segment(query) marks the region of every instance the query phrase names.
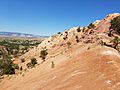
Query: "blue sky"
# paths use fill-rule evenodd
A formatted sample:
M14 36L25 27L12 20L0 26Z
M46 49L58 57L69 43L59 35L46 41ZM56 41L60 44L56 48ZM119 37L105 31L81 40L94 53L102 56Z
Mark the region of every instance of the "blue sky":
M120 13L120 1L118 0L0 0L0 31L4 31L19 32L35 34L42 35L51 35L60 31L65 31L63 30L68 29L74 26L83 26L87 25L92 22L93 22L97 19L101 19L106 15L110 13Z

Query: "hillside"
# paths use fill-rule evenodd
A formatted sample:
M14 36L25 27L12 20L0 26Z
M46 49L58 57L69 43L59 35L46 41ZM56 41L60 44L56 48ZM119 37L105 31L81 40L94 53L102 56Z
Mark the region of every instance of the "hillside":
M120 43L118 43L116 47L115 44L115 37L116 37L120 38L120 35L114 31L111 33L110 29L111 25L111 20L112 20L120 15L120 14L115 13L117 14L110 14L106 16L103 20L97 21L90 25L85 27L74 27L58 34L52 36L47 39L46 38L43 42L37 46L39 47L35 47L17 59L16 62L18 65L23 67L23 70L19 72L19 71L14 75L7 76L5 75L3 80L1 80L0 86L2 90L120 90ZM37 64L33 67L29 69L26 65L30 62L33 57L37 60ZM41 51L43 50L48 53L45 56L42 60L41 56L42 58ZM21 64L20 60L24 57L25 61L26 62L22 63ZM113 36L108 36L110 32Z

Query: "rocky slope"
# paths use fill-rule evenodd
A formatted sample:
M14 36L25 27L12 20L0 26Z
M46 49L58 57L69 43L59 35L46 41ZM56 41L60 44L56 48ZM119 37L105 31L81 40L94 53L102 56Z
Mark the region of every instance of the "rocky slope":
M13 76L6 77L0 84L1 90L120 90L120 53L115 49L111 47L107 47L110 45L114 43L110 41L112 41L114 37L109 37L108 35L110 24L111 26L110 21L114 18L120 15L120 14L111 14L107 16L102 20L94 23L95 27L91 29L86 28L80 28L80 32L77 27L75 27L65 31L59 34L54 35L45 40L37 47L36 47L25 54L21 57L19 58L25 58L25 63L20 63L19 61L19 65L23 66L24 70L23 70L22 74L17 74ZM26 64L31 61L29 60L33 57L37 59L38 63L35 68L30 69L26 69ZM40 51L43 49L47 49L48 54L45 60L45 62L42 61L40 57ZM108 46L105 46L104 44L105 42ZM120 45L118 45L118 49L119 47Z

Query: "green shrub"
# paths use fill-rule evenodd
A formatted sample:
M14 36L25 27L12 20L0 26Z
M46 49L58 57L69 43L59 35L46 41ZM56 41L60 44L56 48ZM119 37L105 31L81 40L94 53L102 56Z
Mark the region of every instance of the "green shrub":
M56 33L59 34L61 34L61 32Z
M25 65L29 68L33 68L37 63L37 62L36 58L32 58L31 60L32 61L28 63Z
M120 43L120 37L119 39L116 35L116 37L114 37L113 42L116 43Z
M65 32L68 36L68 32L66 31Z
M15 70L14 65L12 61L8 59L4 59L0 60L0 68L1 74L0 72L1 75L8 74L15 74Z
M13 68L15 69L19 69L19 68L18 64L13 64Z
M115 48L115 50L117 46L120 42L120 37L119 39L116 35L116 37L114 37L113 42L113 48Z
M31 60L31 64L33 64L33 67L36 63L37 65L37 61L36 58L32 58Z
M62 38L65 40L68 38L64 37Z
M77 35L76 38L76 42L79 43L79 39Z
M80 32L81 31L80 27L78 27L77 32Z
M85 27L83 27L83 33L85 31Z
M112 20L111 21L111 27L109 28L113 28L111 29L115 30L116 33L120 34L120 16L117 17Z
M45 49L41 50L40 55L40 57L43 59L41 60L45 60L46 57L48 53L46 49L44 50Z
M90 29L94 28L96 26L92 23L90 23L88 27Z
M4 73L7 74L15 74L15 69L11 66L13 65L9 65L4 69Z
M30 62L25 65L29 68L33 68L33 64Z

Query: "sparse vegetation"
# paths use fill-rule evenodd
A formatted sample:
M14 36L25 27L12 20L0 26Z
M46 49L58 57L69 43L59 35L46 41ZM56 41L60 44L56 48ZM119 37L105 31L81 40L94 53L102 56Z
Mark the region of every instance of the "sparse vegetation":
M26 64L27 68L33 68L33 64L32 66L31 62L30 62Z
M111 21L111 27L109 28L111 28L118 34L120 34L120 16L119 16L115 18Z
M32 58L31 60L32 61L28 63L25 65L29 68L33 68L37 63L37 62L36 58Z
M11 59L15 57L16 58L24 54L30 50L28 49L34 48L32 47L36 46L41 43L42 39L38 39L20 38L21 39L12 37L10 38L7 37L3 38L5 37L0 37L0 76L8 74L7 75L15 74L15 71L18 70L22 71L23 69L22 65L20 68L19 65L14 63ZM37 65L37 60L33 59L32 59L30 63L31 63L31 64L33 67L36 63ZM22 63L26 61L25 60L23 57L21 60Z
M40 56L44 62L48 53L46 49L43 49L42 51L41 49Z
M18 64L13 64L13 68L16 69L20 70L19 69L19 68Z
M79 43L79 39L77 35L76 38L76 42Z
M65 41L68 37L68 32L66 30L65 33L66 34L63 38Z
M66 31L65 32L68 36L68 32Z
M14 57L18 57L24 54L29 51L29 49L34 47L35 46L36 46L41 43L41 40L34 40L30 39L32 40L27 39L29 40L23 39L8 39L4 38L6 39L0 39L0 46L3 46L5 51L5 48L7 52L5 52L9 54L7 55ZM0 50L0 55L2 55L3 54Z
M31 62L33 65L37 64L37 62L36 58L32 58L31 61Z
M85 27L83 27L83 33L85 31Z
M117 47L120 42L120 38L119 38L116 36L113 40L113 48L117 49Z
M56 33L59 34L61 34L61 32Z
M66 37L63 37L64 40L66 40Z
M104 44L105 43L101 40L100 39L99 43L102 47Z
M9 59L3 59L1 60L0 61L0 75L9 74L15 74L15 70L16 68L14 63L13 65L13 62Z
M67 44L68 48L72 47L71 46L71 42L68 41Z
M77 32L80 32L81 31L80 27L78 27Z
M115 36L113 40L111 42L114 44L108 44L105 42L103 42L103 45L114 48L115 49L119 51L118 47L117 47L120 43L120 38L116 36Z
M2 51L3 53L2 58L0 60L0 75L4 75L7 74L7 75L11 74L15 74L15 69L19 69L19 68L18 64L14 64L13 62L7 53Z
M90 29L94 28L96 26L92 23L90 23L88 27Z

